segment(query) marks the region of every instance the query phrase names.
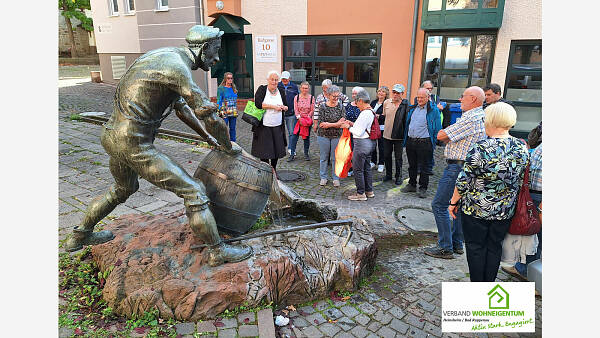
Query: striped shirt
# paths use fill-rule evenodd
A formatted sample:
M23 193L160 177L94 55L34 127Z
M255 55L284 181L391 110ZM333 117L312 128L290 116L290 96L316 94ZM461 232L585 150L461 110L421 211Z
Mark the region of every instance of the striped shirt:
M542 144L535 148L531 154L530 165L530 189L542 192Z
M461 118L459 119L453 124L444 129L443 129L451 141L445 146L444 155L447 159L460 160L464 160L469 150L474 143L486 137L484 123L485 114L481 106L480 106L463 113Z
M315 106L313 118L314 120L318 120L319 116L319 108L321 104L326 102L326 99L323 93L321 93L316 97L315 102ZM344 94L340 92L340 99L338 99L338 105L341 99L341 101L343 106L346 106L350 101L348 97Z

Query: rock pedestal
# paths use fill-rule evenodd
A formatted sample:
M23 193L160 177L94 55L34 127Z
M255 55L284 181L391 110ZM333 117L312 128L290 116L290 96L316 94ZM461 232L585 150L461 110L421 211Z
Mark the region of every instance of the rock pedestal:
M172 216L125 215L105 227L115 234L114 240L92 247L92 255L102 271L113 269L104 286L103 297L116 313L130 317L157 307L161 317L189 321L211 318L227 309L233 309L242 305L251 307L258 306L262 302L284 305L322 298L332 291L352 290L357 287L361 277L369 275L374 268L377 251L374 240L360 221L353 222L351 239L346 243L348 232L340 227L307 230L280 235L257 238L243 242L253 247L254 256L242 262L225 264L217 267L209 267L206 263L205 250L190 248L201 243L194 237L185 217Z

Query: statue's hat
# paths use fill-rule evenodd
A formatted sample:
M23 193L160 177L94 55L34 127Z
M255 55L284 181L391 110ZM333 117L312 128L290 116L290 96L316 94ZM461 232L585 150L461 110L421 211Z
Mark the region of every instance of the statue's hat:
M201 25L196 25L189 29L186 39L189 45L200 45L205 42L211 40L221 37L225 33L218 28Z

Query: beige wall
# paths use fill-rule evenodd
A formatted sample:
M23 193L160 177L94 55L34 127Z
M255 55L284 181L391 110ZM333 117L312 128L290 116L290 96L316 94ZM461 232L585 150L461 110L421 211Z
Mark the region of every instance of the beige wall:
M97 48L100 56L100 63L103 81L110 83L117 83L112 78L112 70L110 60L111 55L125 56L127 67L138 57L151 50L163 47L187 45L185 38L188 31L193 25L200 24L201 16L201 0L169 0L169 11L156 11L156 2L152 0L136 1L135 14L126 15L124 11L124 0L119 0L119 16L109 17L108 0L91 0ZM194 80L203 90L207 89L205 72L201 70L192 72ZM104 25L110 25L110 32L104 32L98 27Z
M119 4L119 16L109 16L109 12L108 1L104 0L91 0L90 3L92 11L92 16L97 48L98 53L140 53L140 44L138 38L138 32L137 15L125 15L122 0ZM110 30L105 31L104 27L110 27ZM142 1L137 1L136 4Z
M508 63L511 40L538 39L542 39L542 0L510 0L505 3L502 25L498 32L491 82L499 84L503 89L503 94Z
M266 84L266 74L271 70L282 71L282 35L307 35L307 0L241 0L241 16L251 23L243 27L246 34L252 34L253 40L253 65L254 91L261 85ZM262 35L275 35L278 39L278 61L273 63L268 63L256 62L254 47L256 37ZM216 89L218 86L215 79L211 79L209 83L209 96L216 96ZM213 19L206 17L206 22L209 22Z

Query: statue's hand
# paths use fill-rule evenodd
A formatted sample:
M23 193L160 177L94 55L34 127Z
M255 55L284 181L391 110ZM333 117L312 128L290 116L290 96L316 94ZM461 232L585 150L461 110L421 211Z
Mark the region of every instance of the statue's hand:
M216 147L221 147L221 146L216 139L212 135L208 135L206 142L210 145Z
M231 142L231 149L227 149L223 147L221 147L221 150L229 154L234 155L238 154L242 152L242 148L236 143L235 142Z

